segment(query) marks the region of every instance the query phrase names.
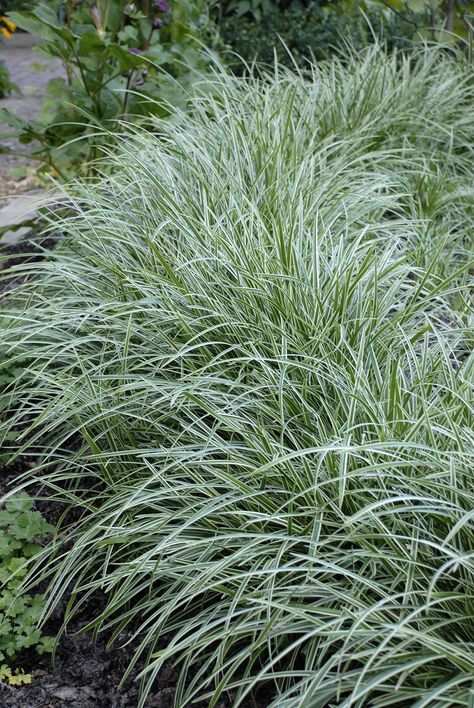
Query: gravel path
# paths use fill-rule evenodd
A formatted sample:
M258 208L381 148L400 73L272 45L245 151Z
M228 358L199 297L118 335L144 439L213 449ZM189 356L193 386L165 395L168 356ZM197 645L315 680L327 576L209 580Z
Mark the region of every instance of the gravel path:
M0 100L0 108L6 108L24 118L35 118L39 116L46 89L46 85L51 78L64 76L64 70L60 61L50 60L42 56L36 48L40 40L24 33L15 33L10 40L6 40L0 43L0 57L5 63L10 73L12 81L19 87L21 95L14 93L10 96ZM18 194L29 190L35 186L34 163L26 158L0 153L0 198ZM9 147L22 148L14 138L0 138L0 143ZM20 167L26 167L30 172L26 177L18 178L12 175L12 171ZM11 129L0 122L0 134ZM40 65L45 69L40 71L34 65Z

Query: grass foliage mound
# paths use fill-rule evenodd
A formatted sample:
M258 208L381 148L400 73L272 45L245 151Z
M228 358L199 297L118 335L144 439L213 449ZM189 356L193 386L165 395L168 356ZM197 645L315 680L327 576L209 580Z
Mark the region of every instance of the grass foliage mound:
M195 100L190 114L158 125L158 136L136 134L122 145L111 175L94 187L81 186L75 212L58 224L68 236L47 262L16 268L37 274L16 292L5 337L11 356L29 357L30 367L13 394L19 402L11 423L31 445L43 445L44 459L38 473L56 496L83 513L78 521L63 524L32 577L49 580L48 611L74 587L68 617L98 588L106 592L107 607L90 620L95 629L132 627L140 643L133 657L147 656L142 705L154 678L170 657L182 667L175 705L188 706L198 698L213 707L228 690L236 707L255 695L263 706L467 706L474 676L473 310L469 287L472 276L474 102L472 73L460 60L429 49L410 59L386 55L376 47L351 60L314 66L306 77L279 70L272 76L238 78L217 74Z

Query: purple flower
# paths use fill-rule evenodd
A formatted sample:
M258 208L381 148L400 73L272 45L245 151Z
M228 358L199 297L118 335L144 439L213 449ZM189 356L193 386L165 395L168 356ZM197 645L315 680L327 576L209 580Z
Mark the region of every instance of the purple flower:
M155 16L152 23L153 29L158 29L162 27L163 26L163 22L160 18L156 17Z
M165 0L156 0L154 4L154 10L157 12L167 13L170 9L168 2Z
M139 55L143 53L143 51L138 48L130 48L129 47L128 52L135 55Z

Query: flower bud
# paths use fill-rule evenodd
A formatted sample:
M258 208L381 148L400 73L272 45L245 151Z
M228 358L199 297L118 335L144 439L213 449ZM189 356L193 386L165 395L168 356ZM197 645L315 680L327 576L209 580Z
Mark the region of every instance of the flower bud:
M103 26L103 20L101 12L99 7L94 3L90 9L90 15L93 21L98 33L100 38L104 40L105 34L105 30Z
M169 12L170 8L169 3L165 0L155 0L154 5L153 7L156 12L160 12L165 13Z

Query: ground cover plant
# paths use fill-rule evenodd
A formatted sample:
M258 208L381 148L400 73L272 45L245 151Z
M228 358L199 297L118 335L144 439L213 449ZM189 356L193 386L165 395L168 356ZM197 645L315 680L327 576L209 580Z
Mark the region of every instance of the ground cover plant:
M28 563L41 549L41 544L54 529L39 511L33 507L33 502L29 495L23 492L9 497L4 503L0 503L0 684L21 685L31 682L31 674L24 671L21 664L26 655L34 648L40 654L53 651L53 638L43 635L37 626L44 609L44 598L39 592L32 596L22 590L22 583L28 571ZM10 397L9 390L13 382L24 374L25 363L17 360L13 365L5 355L4 348L0 346L0 424L10 415ZM0 483L4 472L4 463L9 457L3 446L0 450ZM10 431L3 439L4 446L17 437L16 431ZM0 334L3 335L4 320L0 315Z
M75 212L52 223L66 235L49 260L16 266L13 274L35 274L15 290L4 337L10 360L27 355L31 364L10 390L15 413L5 431L22 429L15 446L26 455L32 445L44 451L34 476L76 512L73 525L64 520L29 577L30 583L48 581L45 617L72 588L64 626L98 589L104 591L107 605L90 618L94 631L131 628L140 642L129 667L132 676L139 654L147 656L140 707L163 664L171 658L182 667L174 705L187 706L197 699L212 707L227 693L236 707L252 696L258 706L467 706L473 687L474 661L473 371L472 246L473 83L471 67L461 59L430 48L411 56L387 55L376 45L359 55L314 66L307 76L278 68L272 75L237 78L219 72L199 88L190 112L156 124L157 136L137 132L110 156L114 166L97 186L75 185Z
M12 496L6 501L5 508L0 510L0 645L0 682L5 681L12 685L18 685L31 682L31 676L15 664L23 651L34 646L39 653L52 652L54 638L41 635L37 625L44 608L44 600L41 593L31 596L21 591L22 582L28 570L28 560L35 556L41 548L38 542L43 540L53 530L39 511L33 509L33 502L27 494L23 493Z

